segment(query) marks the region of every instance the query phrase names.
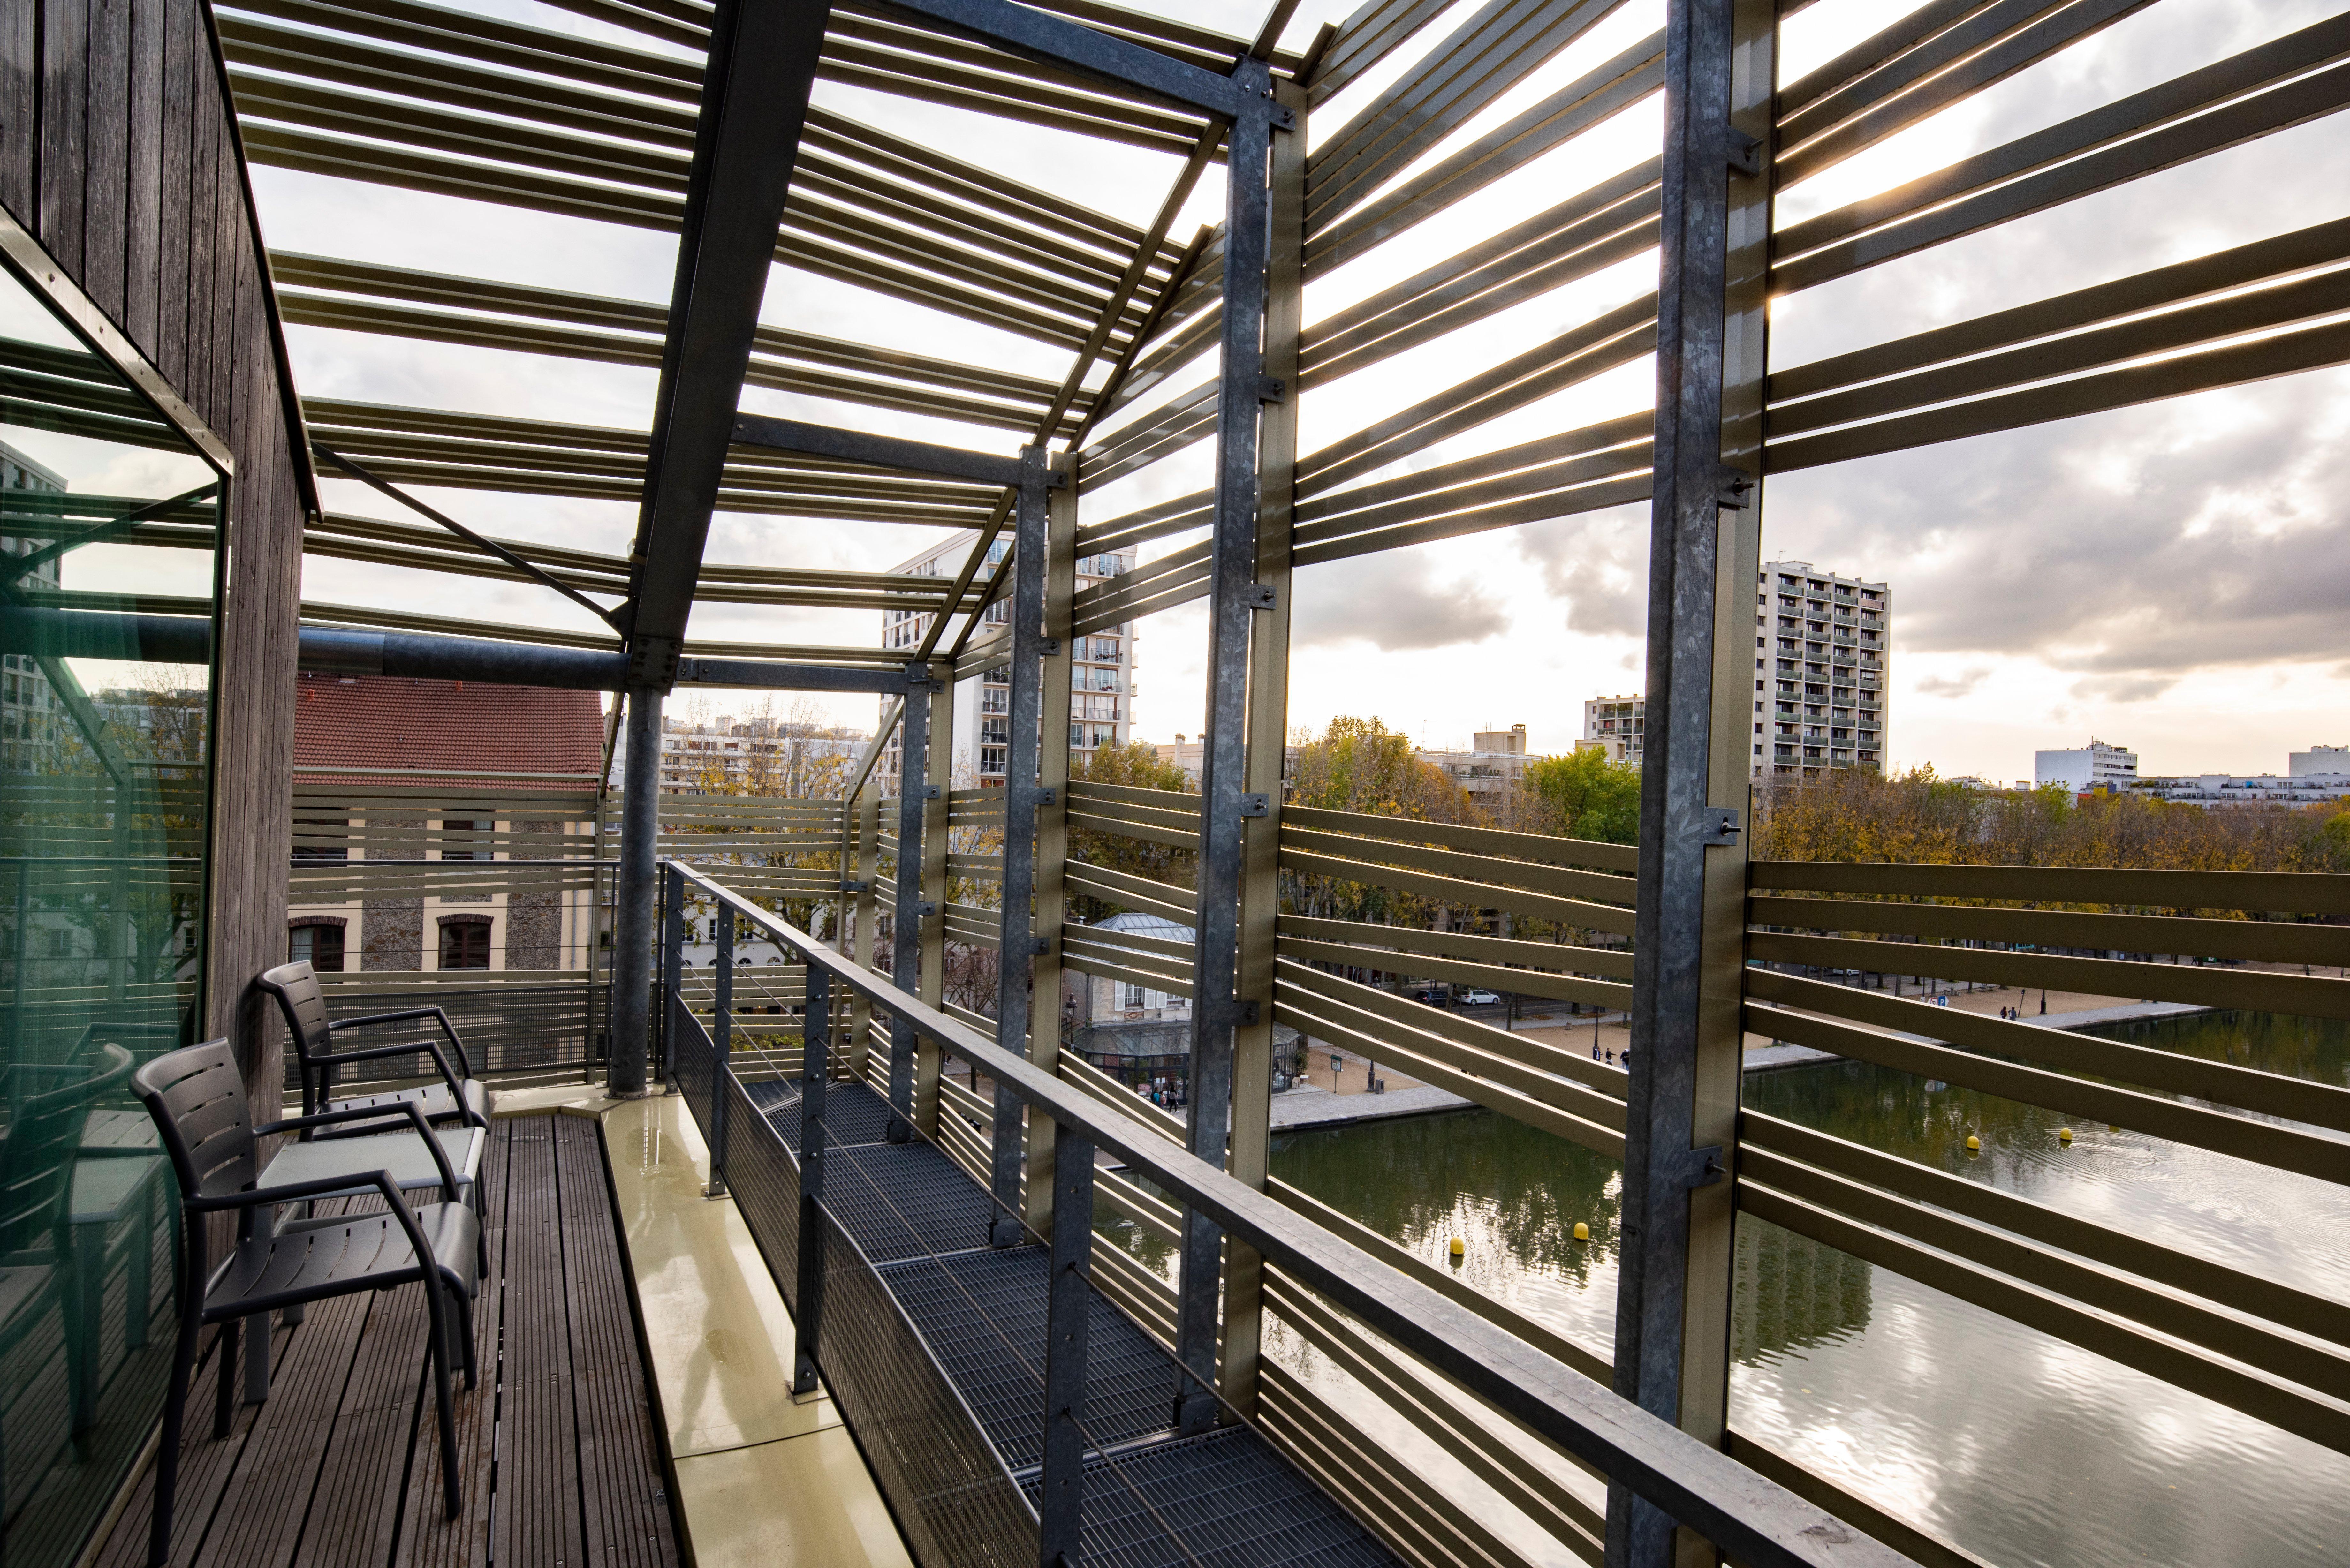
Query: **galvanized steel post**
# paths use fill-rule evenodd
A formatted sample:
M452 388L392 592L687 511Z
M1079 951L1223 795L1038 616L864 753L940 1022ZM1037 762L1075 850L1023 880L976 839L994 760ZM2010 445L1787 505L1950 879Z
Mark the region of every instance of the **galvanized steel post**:
M820 1207L823 1187L831 1000L830 973L812 961L806 964L800 1128L799 1245L796 1262L797 1312L795 1321L795 1367L792 1390L796 1397L815 1393L818 1380L816 1355L821 1319L824 1251Z
M1042 664L1038 780L1044 793L1036 812L1035 935L1038 950L1032 972L1028 1060L1046 1072L1057 1074L1061 1036L1062 943L1066 905L1066 879L1074 637L1072 624L1076 578L1075 543L1078 509L1075 456L1066 452L1050 460L1066 483L1048 492L1044 621L1046 653ZM1025 1125L1027 1223L1042 1233L1050 1223L1054 1207L1055 1133L1050 1119L1022 1108Z
M892 980L901 989L913 992L920 960L926 777L931 691L926 667L909 667L909 684L900 722L900 788L893 917ZM891 1111L885 1137L891 1142L906 1142L913 1122L913 1084L918 1036L912 1023L901 1014L892 1013L889 1101Z
M1769 17L1731 0L1674 0L1666 28L1666 121L1645 746L1635 925L1636 958L1614 1379L1617 1392L1716 1446L1725 1441L1735 1119L1741 1065L1744 861L1739 836L1746 820L1755 535L1751 520L1761 468L1751 441L1726 462L1724 427L1732 163L1754 163L1755 138L1769 139ZM1712 1545L1618 1484L1610 1488L1607 1550L1609 1568L1652 1568L1716 1562ZM1759 321L1742 323L1740 374L1760 379ZM1742 242L1751 249L1767 236L1767 197L1759 233L1742 189ZM1744 82L1751 130L1732 124L1733 79ZM1759 21L1762 57L1736 57L1741 31L1751 52Z
M615 1096L635 1096L645 1092L651 1044L650 995L655 958L660 761L662 696L659 691L640 688L625 694L626 751L611 971L610 1043L607 1086Z
M1083 1509L1083 1469L1087 1445L1083 1426L1087 1386L1090 1306L1087 1276L1091 1254L1094 1173L1094 1148L1075 1128L1055 1122L1054 1147L1055 1191L1050 1239L1045 1376L1045 1431L1038 1498L1040 1566L1049 1568L1078 1563Z
M721 907L713 916L713 929L711 1126L708 1131L710 1179L705 1189L705 1197L723 1197L727 1191L725 1171L728 1141L728 1098L725 1086L731 1054L735 919L731 910Z
M1047 524L1047 471L1044 448L1033 445L1022 450L1024 481L1015 493L1009 640L1010 711L1004 787L997 999L997 1044L1014 1054L1026 1054L1036 944L1033 922L1040 752L1042 659L1046 650L1043 626ZM990 1187L996 1204L990 1232L991 1244L1007 1248L1021 1240L1022 1163L1024 1118L1018 1097L1000 1084L994 1093Z
M1233 69L1243 103L1230 130L1215 517L1211 559L1209 675L1203 750L1193 1018L1186 1145L1191 1154L1222 1169L1227 1158L1236 1031L1270 1005L1270 998L1243 998L1236 992L1246 758L1247 684L1252 619L1265 605L1258 580L1259 422L1265 387L1262 370L1268 214L1267 165L1275 111L1264 62L1244 57ZM1179 1259L1176 1349L1194 1378L1178 1397L1175 1425L1187 1435L1214 1425L1223 1233L1206 1215L1186 1210Z

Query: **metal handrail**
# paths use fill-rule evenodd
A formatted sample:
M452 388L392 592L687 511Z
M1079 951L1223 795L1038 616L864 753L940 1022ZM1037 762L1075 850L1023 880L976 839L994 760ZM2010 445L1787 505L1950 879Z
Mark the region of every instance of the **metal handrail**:
M759 926L818 970L899 1016L919 1033L1096 1147L1110 1149L1157 1184L1173 1201L1194 1209L1378 1334L1755 1568L1895 1568L1909 1560L1769 1480L1209 1164L1182 1152L1141 1122L1034 1065L680 861L663 866Z

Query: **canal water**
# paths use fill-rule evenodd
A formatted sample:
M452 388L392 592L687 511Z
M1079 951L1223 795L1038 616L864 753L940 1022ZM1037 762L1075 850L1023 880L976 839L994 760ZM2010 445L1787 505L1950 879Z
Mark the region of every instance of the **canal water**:
M2350 1459L1770 1224L1740 1220L1731 1407L1734 1427L2002 1568L2159 1563L2187 1568L2301 1568L2350 1563ZM1748 1106L2320 1293L2350 1293L2350 1190L2164 1141L2078 1124L2068 1147L2057 1115L1856 1062L1835 1062L1748 1075ZM1463 1276L1535 1320L1604 1355L1613 1338L1618 1167L1608 1159L1501 1116L1475 1111L1277 1136L1273 1172L1432 1262L1444 1262L1450 1237L1466 1239ZM2350 1086L2350 1024L2255 1014L2209 1014L2101 1027L2116 1039ZM1305 1345L1270 1346L1335 1397L1364 1397Z

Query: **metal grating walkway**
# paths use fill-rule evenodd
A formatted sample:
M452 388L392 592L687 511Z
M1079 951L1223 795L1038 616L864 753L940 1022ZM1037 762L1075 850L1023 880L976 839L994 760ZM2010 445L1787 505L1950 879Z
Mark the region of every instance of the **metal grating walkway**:
M1275 1568L1291 1564L1332 1568L1390 1568L1395 1561L1387 1550L1253 1431L1232 1427L1208 1435L1133 1449L1086 1466L1081 1552L1086 1568ZM1037 1481L1025 1483L1033 1502Z
M879 1271L1012 1470L1018 1475L1041 1464L1044 1391L1036 1374L1045 1355L1048 1251L1037 1245L894 1263ZM1103 1444L1122 1444L1170 1428L1178 1379L1168 1357L1132 1321L1097 1295L1093 1301L1088 1334L1086 1426Z
M864 1258L858 1273L888 1293L862 1303L852 1339L862 1345L881 1316L910 1327L941 1398L968 1414L1006 1475L1034 1500L1042 1459L1048 1253L1042 1246L988 1247L992 1203L984 1188L941 1149L928 1142L884 1143L888 1105L866 1085L847 1082L827 1088L825 1210ZM1089 1327L1085 1423L1092 1440L1108 1452L1086 1467L1083 1557L1087 1568L1272 1568L1281 1565L1388 1568L1397 1561L1382 1543L1252 1428L1234 1427L1181 1440L1170 1431L1178 1376L1171 1357L1135 1322L1097 1293ZM796 1085L772 1081L742 1086L795 1162L801 1106ZM901 1414L859 1437L889 1447L937 1448L943 1434L909 1429ZM858 1369L858 1376L912 1377L911 1365L867 1345L889 1365Z

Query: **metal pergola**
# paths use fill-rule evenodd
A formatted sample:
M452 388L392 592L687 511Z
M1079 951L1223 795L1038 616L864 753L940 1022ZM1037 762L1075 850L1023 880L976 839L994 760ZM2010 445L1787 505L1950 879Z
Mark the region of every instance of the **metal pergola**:
M2350 225L2332 220L1793 368L1770 364L1768 304L2333 113L2350 101L2350 18L2332 17L1798 223L1776 220L1776 194L2148 7L2147 0L1929 0L1799 79L1779 79L1780 26L1804 0L1671 0L1664 29L1561 80L1537 77L1620 10L1620 0L1373 0L1290 53L1291 0L1247 40L1088 0L868 0L830 6L743 0L550 0L640 43L610 43L412 0L235 0L218 23L252 162L680 236L669 306L297 254L271 257L286 323L660 370L646 431L317 398L304 404L319 472L369 482L420 521L313 517L307 548L323 556L535 584L598 617L602 632L537 630L396 610L306 603L306 658L457 659L456 638L560 655L565 681L625 691L629 744L616 951L653 950L661 706L681 682L893 696L900 776L856 775L848 815L868 822L841 902L895 910L893 975L935 1006L948 940L995 948L999 1046L1088 1089L1042 1006L1066 966L1189 989L1195 1016L1185 1148L1268 1191L1265 1068L1276 1014L1625 1161L1622 1293L1612 1361L1480 1297L1471 1310L1926 1563L1974 1559L1732 1428L1728 1360L1733 1217L1753 1212L2341 1449L2341 1313L2074 1219L2045 1220L1739 1110L1743 1031L1757 1025L2040 1104L2082 1106L2281 1168L2350 1179L2338 1158L2262 1114L2350 1127L2342 1091L2304 1085L2291 1111L2254 1075L2053 1044L2018 1025L1938 1021L1745 967L1748 955L1861 962L1847 929L1951 935L1957 898L1974 935L2054 945L2013 903L2061 901L2075 948L2139 951L2152 938L2097 922L2166 919L2163 951L2297 951L2296 926L2189 919L2191 911L2350 913L2339 877L2168 883L2093 870L1954 883L1931 867L1801 872L1752 863L1741 840L1762 683L1805 679L1798 643L1750 670L1766 476L2350 361ZM1293 574L1300 567L1646 501L1652 508L1644 791L1638 849L1283 807ZM1587 1559L1653 1568L1676 1560L1673 1520L1617 1487L1603 1517L1456 1409L1409 1358L1355 1350L1343 1320L1194 1208L1177 1215L1178 1283L1128 1282L1194 1375L1268 1419L1333 1480L1381 1494L1373 1520L1415 1562L1519 1559L1261 1354L1265 1315L1291 1320L1518 1510ZM1205 761L1197 797L1073 789L1066 768L1072 639L1206 600ZM812 99L820 83L990 116L1049 133L1165 154L1171 174L1153 221L1139 227ZM1311 323L1305 286L1661 94L1662 147ZM1303 398L1653 249L1658 289L1588 314L1357 429L1301 451ZM1392 967L1401 950L1436 972L1631 1009L1638 1071L1555 1058L1332 978L1331 966ZM1551 961L1503 939L1298 919L1280 910L1281 873L1342 875L1634 940ZM972 546L951 578L708 560L719 513L963 530ZM1045 376L799 332L768 296L794 271L1024 340L1063 369ZM2343 982L1986 950L1983 973L2345 1018ZM428 507L414 489L637 502L627 556L498 537ZM913 649L692 639L696 604L925 614ZM1460 456L1445 442L1653 354L1658 405ZM1011 669L1010 759L1000 803L959 800L950 770L952 681ZM999 1087L980 1162L999 1202L1044 1226L1055 1192L1050 1147ZM1001 432L987 452L744 411L746 387ZM1073 890L1170 916L1198 932L1187 952L1093 949L1062 912ZM1197 887L1182 889L1070 858L1073 823L1197 850ZM903 1015L890 1023L885 1078L901 1137L939 1120L939 1050ZM1000 810L999 908L949 905L948 826ZM1103 519L1084 498L1209 442L1211 483ZM619 964L612 1017L622 1047L649 1034L650 967ZM1075 559L1161 541L1138 571L1078 592ZM1185 241L1175 223L1221 164L1225 221ZM2071 1259L2023 1293L2012 1231ZM642 1089L644 1055L615 1049L613 1087ZM2241 1291L2258 1324L2186 1305ZM1193 1396L1176 1425L1212 1426L1214 1400ZM2222 1106L2194 1113L2116 1079Z

